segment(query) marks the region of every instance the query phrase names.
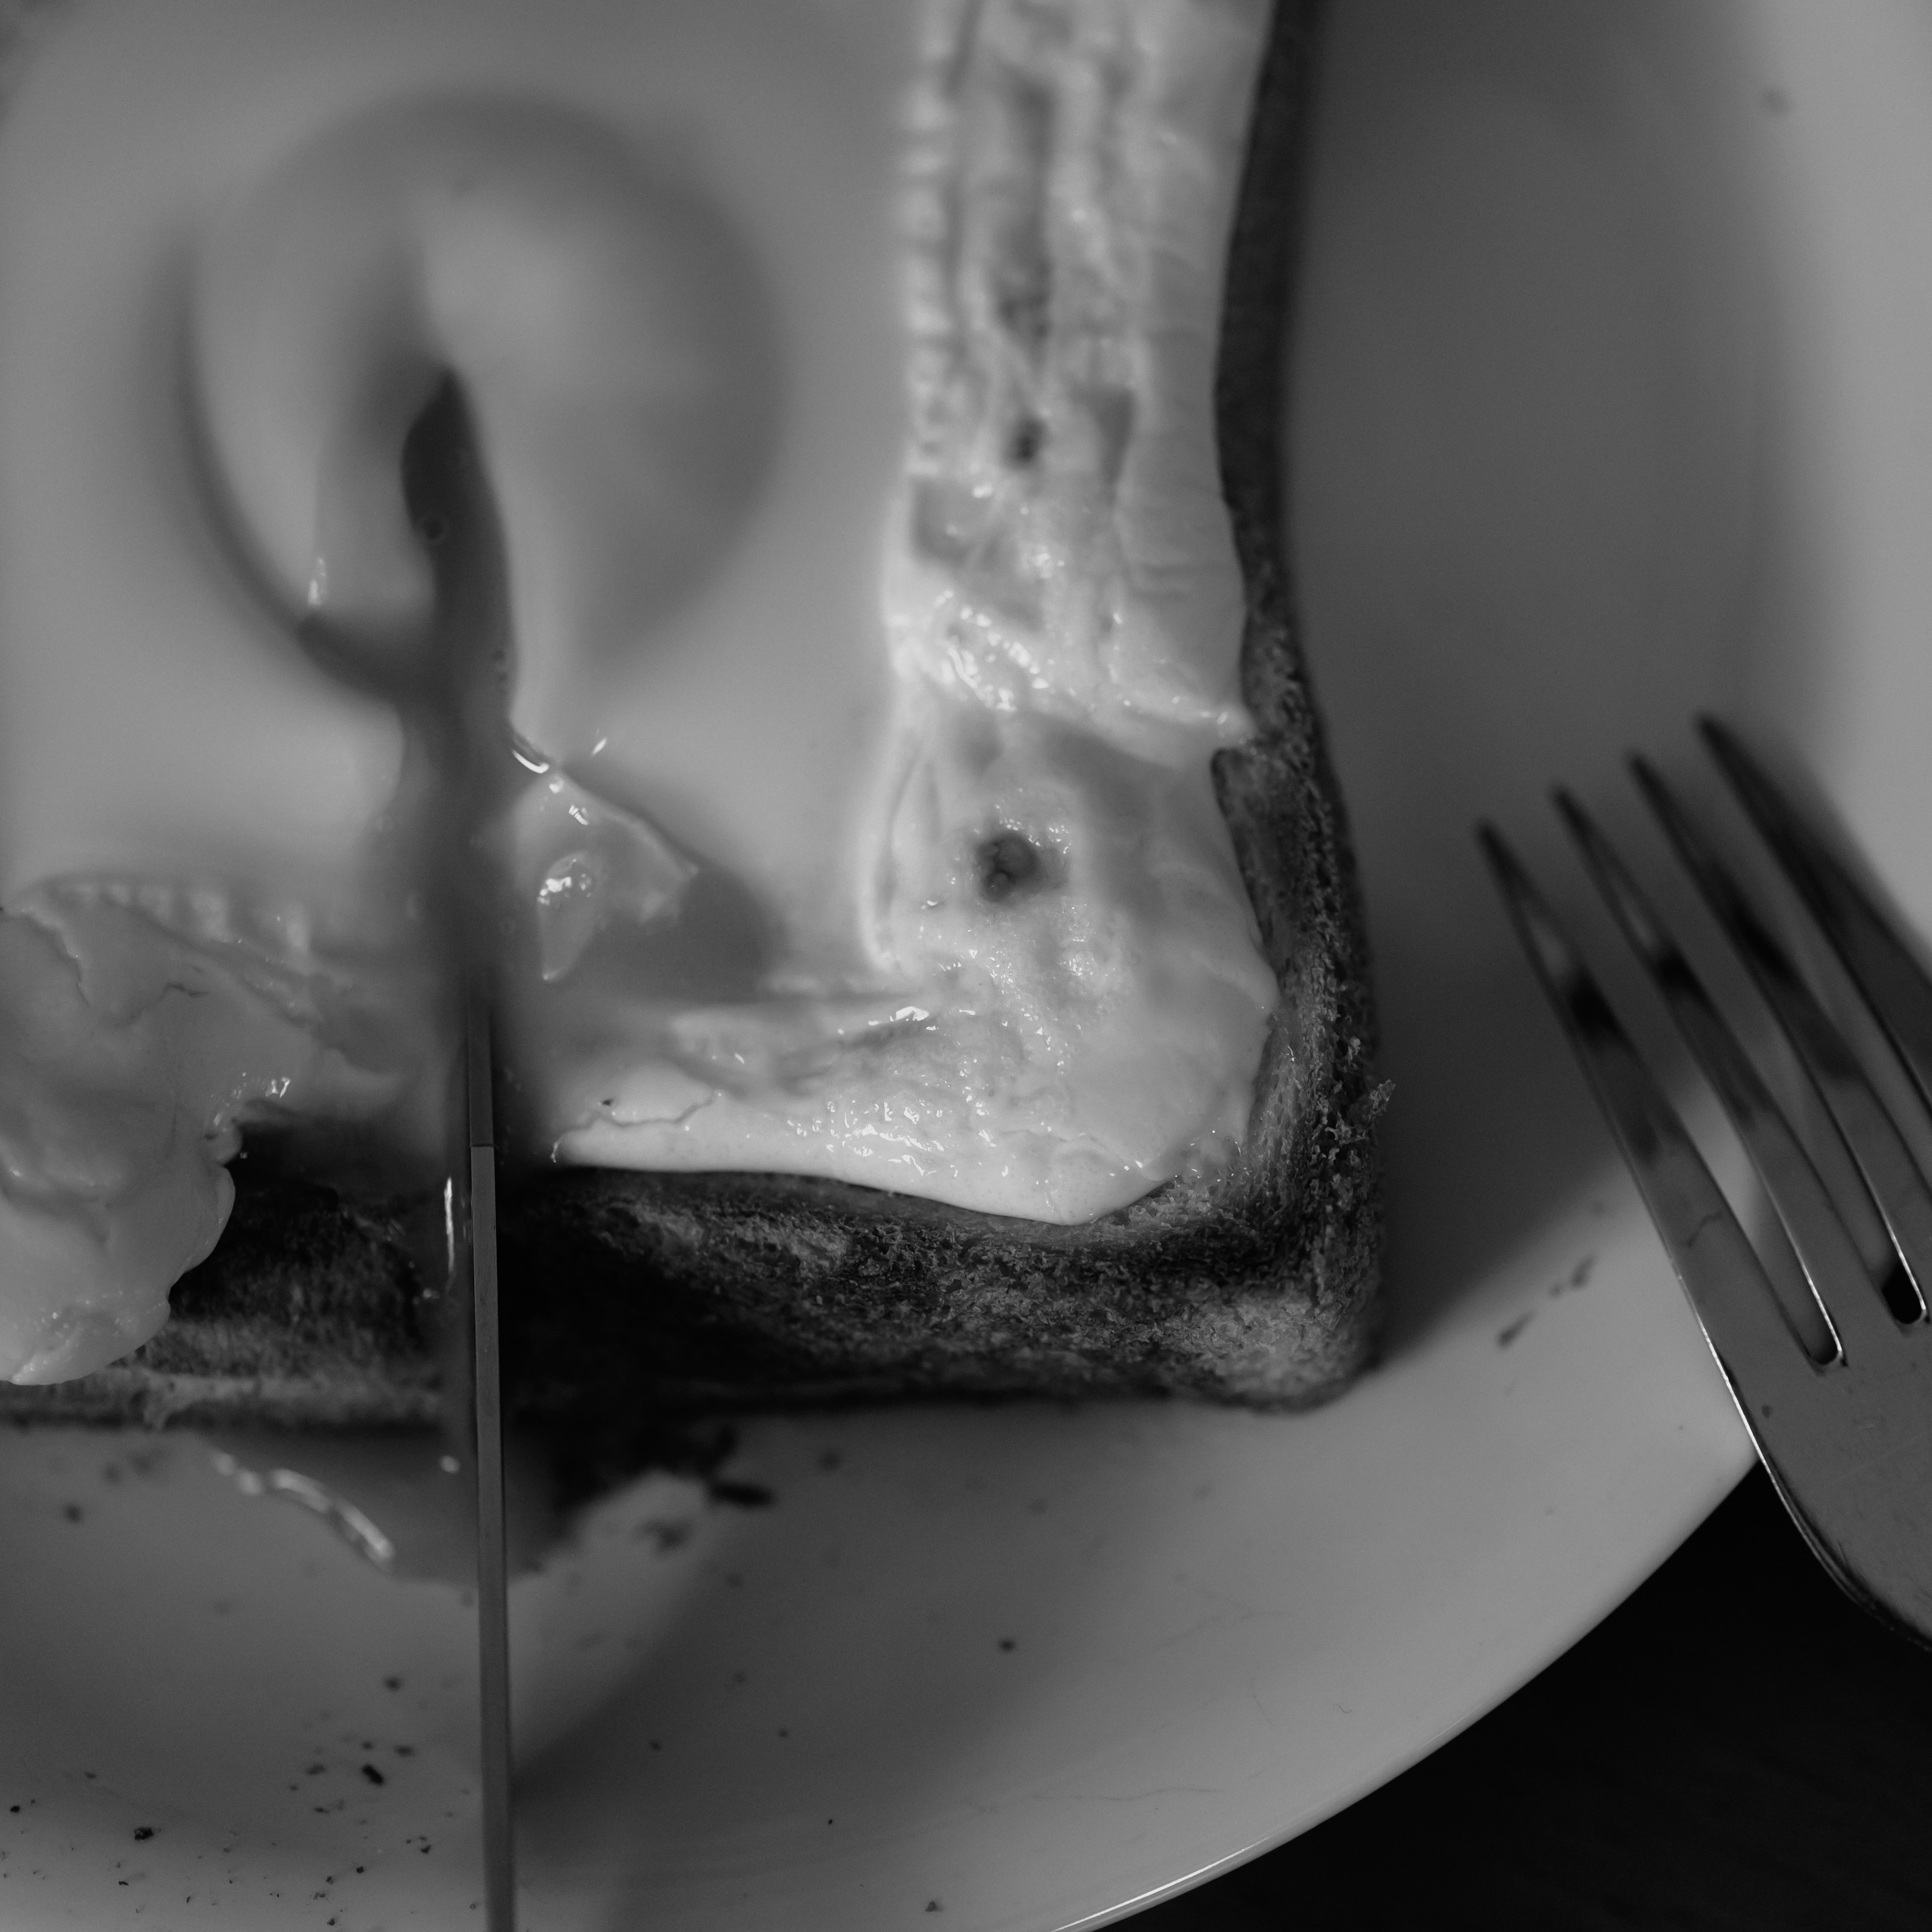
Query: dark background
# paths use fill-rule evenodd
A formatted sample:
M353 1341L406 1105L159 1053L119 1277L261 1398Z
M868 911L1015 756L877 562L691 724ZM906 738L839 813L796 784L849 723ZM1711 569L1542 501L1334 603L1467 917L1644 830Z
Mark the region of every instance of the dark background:
M1278 1928L1682 1928L1740 1932L1900 1928L1932 1932L1932 1654L1895 1636L1846 1600L1810 1556L1760 1471L1754 1471L1677 1554L1592 1634L1499 1708L1405 1774L1305 1835L1214 1882L1132 1919L1137 1932L1256 1932Z

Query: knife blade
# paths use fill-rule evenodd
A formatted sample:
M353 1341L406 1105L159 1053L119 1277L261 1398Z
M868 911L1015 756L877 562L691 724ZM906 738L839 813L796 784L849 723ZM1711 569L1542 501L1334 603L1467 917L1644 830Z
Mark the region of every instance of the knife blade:
M503 804L511 742L504 707L508 604L501 535L469 410L459 384L446 376L411 427L401 451L404 500L430 566L436 590L434 632L419 661L380 664L412 719L427 768L436 775L436 819L425 848L436 855L434 886L447 938L463 1046L448 1088L450 1353L446 1365L453 1445L473 1475L487 1932L514 1932L515 1912L506 1516L498 1286L492 1034L494 883L483 836Z
M515 1876L512 1802L508 1632L497 1268L490 1009L487 982L472 963L466 1005L466 1048L470 1214L470 1264L473 1341L472 1412L474 1426L476 1582L478 1617L486 1924L488 1932L515 1932Z

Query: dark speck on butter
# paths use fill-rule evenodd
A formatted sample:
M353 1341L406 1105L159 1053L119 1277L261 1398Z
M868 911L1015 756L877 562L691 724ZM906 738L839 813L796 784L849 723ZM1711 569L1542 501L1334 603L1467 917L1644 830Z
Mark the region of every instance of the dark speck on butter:
M981 894L986 900L995 903L1004 902L1026 888L1043 880L1045 868L1039 848L1023 834L1008 829L997 833L980 844L974 861Z
M1020 469L1029 467L1037 460L1045 440L1045 425L1037 417L1029 415L1023 417L1013 425L1006 439L1006 458L1011 466Z

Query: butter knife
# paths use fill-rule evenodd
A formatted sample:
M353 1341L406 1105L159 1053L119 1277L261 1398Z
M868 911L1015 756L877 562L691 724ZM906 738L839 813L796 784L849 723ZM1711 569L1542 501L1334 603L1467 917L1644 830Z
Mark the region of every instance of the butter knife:
M473 1343L472 1396L486 1915L487 1932L514 1932L515 1905L507 1582L501 1392L490 1012L487 985L473 962L465 1011L470 1193L470 1267Z

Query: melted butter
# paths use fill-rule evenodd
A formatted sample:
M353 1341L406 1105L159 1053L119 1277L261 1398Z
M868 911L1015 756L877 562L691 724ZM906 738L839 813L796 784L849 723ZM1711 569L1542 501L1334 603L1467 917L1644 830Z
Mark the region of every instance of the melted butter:
M212 1250L229 1214L234 1190L224 1165L238 1150L243 1120L358 1120L391 1116L410 1101L420 1046L384 1032L408 1004L383 984L380 962L343 973L287 944L292 915L238 930L226 894L184 895L132 882L92 882L38 890L0 919L0 1246L7 1295L0 1302L0 1377L21 1382L58 1382L105 1364L146 1340L164 1321L172 1282Z
M797 929L764 930L728 893L688 904L681 934L614 940L602 964L526 1004L532 1063L561 1156L598 1164L822 1173L1018 1216L1075 1222L1123 1206L1161 1183L1210 1176L1238 1154L1275 990L1211 787L1211 756L1252 729L1237 694L1244 598L1216 471L1212 394L1223 261L1264 9L1100 5L928 6L893 238L902 268L906 423L878 567L890 706L839 898L857 916L856 948L801 944ZM708 916L759 966L754 996L726 999L728 944L692 945ZM711 995L666 983L672 953L708 962Z
M1 1239L39 1280L0 1312L0 1372L72 1374L149 1333L168 1282L219 1232L236 1131L264 1109L422 1127L433 1065L411 887L425 801L394 706L428 631L432 578L401 504L402 439L447 372L462 386L504 530L513 649L503 694L526 782L490 836L506 892L501 986L527 1144L570 1161L827 1173L998 1211L1072 1222L1218 1168L1239 1149L1274 989L1211 787L1209 759L1250 728L1235 693L1243 596L1215 476L1211 393L1222 262L1265 6L1009 0L79 0L32 64L0 125L0 886L20 926L14 1050L48 1120L14 1135ZM60 925L32 911L128 877L202 894L210 920ZM88 1006L90 982L160 973L210 993L184 1030L166 992L124 1018ZM62 1165L96 1128L120 1165L106 1180ZM282 933L240 958L211 931Z
M614 928L668 930L678 923L700 867L677 850L647 821L600 800L554 770L526 789L508 814L506 855L512 878L532 882L537 971L547 986L574 975L593 942Z

